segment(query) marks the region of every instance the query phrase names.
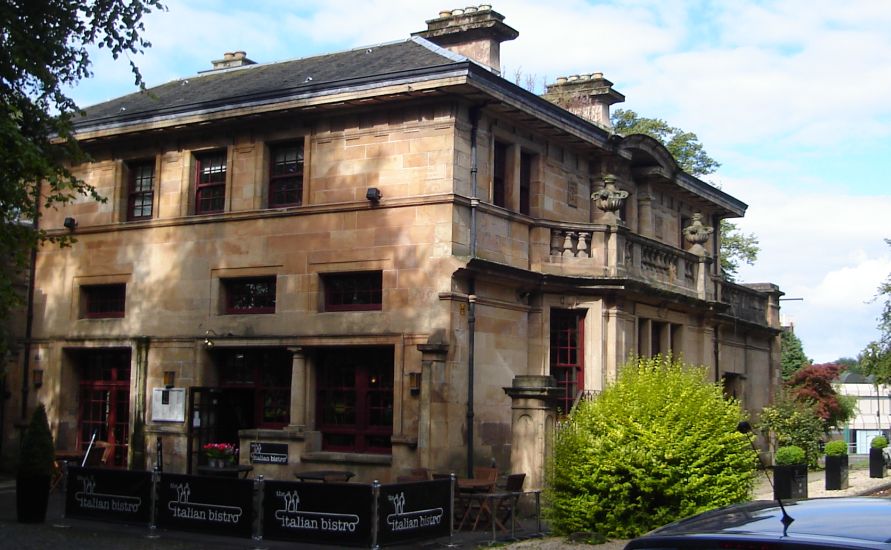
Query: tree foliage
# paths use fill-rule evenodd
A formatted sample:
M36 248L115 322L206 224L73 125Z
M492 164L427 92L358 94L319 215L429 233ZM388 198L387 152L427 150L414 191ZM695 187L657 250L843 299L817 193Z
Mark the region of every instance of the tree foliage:
M855 408L853 404L837 393L834 384L845 367L834 364L812 364L804 367L795 372L787 382L790 394L794 399L800 402L808 402L813 404L815 413L823 424L823 431L827 433L834 428L838 428L855 415Z
M67 167L85 159L73 135L72 119L79 111L75 101L65 92L82 79L91 76L89 47L96 46L107 50L114 58L140 52L150 44L142 38L143 16L153 9L164 9L159 0L3 0L0 4L0 109L0 217L0 258L5 259L0 266L0 318L7 319L20 300L17 284L28 262L30 249L47 236L35 224L39 204L48 208L85 195L101 200L94 188L74 177ZM142 78L136 66L130 61L136 84L142 86Z
M611 115L611 122L616 132L623 135L638 134L648 135L661 142L674 157L681 169L694 176L701 177L714 173L721 165L707 154L695 133L687 132L672 126L662 119L642 117L632 110L617 109ZM720 233L721 240L720 245L721 267L723 272L728 279L733 280L741 264L753 265L760 251L757 236L740 231L735 224L726 220L721 220Z
M876 384L891 384L891 273L878 288L876 298L884 300L882 310L878 319L879 339L871 342L867 345L858 357L862 371L874 376ZM891 239L885 239L886 243L891 247Z
M782 389L780 394L773 405L763 409L760 418L761 429L772 434L770 440L774 449L793 445L804 449L809 467L815 468L820 454L819 442L824 434L824 426L816 412L814 404L799 401L792 397L788 391Z
M596 531L609 537L631 537L685 516L749 498L752 487L755 457L745 436L735 429L744 416L738 401L724 399L720 385L707 382L704 368L687 366L664 356L630 362L621 369L615 382L594 400L582 402L556 436L554 453L547 474L547 515L554 530L560 533Z
M784 381L788 381L799 369L811 364L811 360L806 356L803 350L802 342L792 330L784 330L781 335L781 374Z

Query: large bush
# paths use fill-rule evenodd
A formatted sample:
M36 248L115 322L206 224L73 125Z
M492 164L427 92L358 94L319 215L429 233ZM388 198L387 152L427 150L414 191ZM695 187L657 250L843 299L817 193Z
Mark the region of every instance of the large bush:
M820 441L824 434L824 426L812 403L798 401L784 390L778 397L774 405L763 409L761 415L761 428L770 431L773 435L773 443L778 447L793 445L800 447L805 451L807 463L810 469L816 468L818 459L821 454L820 449Z
M756 456L745 436L736 431L737 424L744 416L737 402L725 399L719 386L706 381L704 369L685 365L667 358L658 357L631 362L620 370L617 380L593 401L583 401L557 434L553 457L548 469L546 514L553 529L562 534L584 531L596 531L610 537L629 538L688 515L748 499L751 493Z

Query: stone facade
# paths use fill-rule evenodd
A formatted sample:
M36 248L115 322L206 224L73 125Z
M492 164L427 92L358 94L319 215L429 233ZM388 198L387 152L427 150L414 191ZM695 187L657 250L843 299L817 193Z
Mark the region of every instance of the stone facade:
M471 61L443 52L452 67L430 69L407 84L390 75L354 88L340 80L326 89L250 105L237 102L161 116L164 110L82 122L79 136L94 160L75 171L109 200L103 203L83 199L61 210L45 211L42 224L48 231L66 232L65 217L77 220L74 245L42 247L37 258L31 368L44 370L44 384L30 398L47 403L59 449L85 445L92 430L117 442L116 464L152 468L160 440L165 470L187 471L202 463L201 443L224 440L239 444L242 463L251 463L251 442L287 446L287 465L254 463L254 471L272 479L290 479L292 471L331 467L353 469L361 480L390 480L415 468L463 473L474 464L527 472L527 487L539 487L555 421L577 398L603 389L630 356L672 352L704 366L755 414L767 403L778 378L778 288L727 284L717 272L717 231L689 240L694 219L717 229L721 218L743 215L743 203L679 171L663 146L641 135L623 138L508 83ZM283 143L303 154L298 205L272 206L270 179ZM212 213L199 213L207 151L224 158L221 207ZM136 167L151 166L150 216L132 220ZM234 306L231 297L271 287L273 304ZM124 308L94 311L103 290L125 289ZM251 77L260 65L249 65L194 79ZM418 38L390 49L444 51ZM496 17L501 40L510 35ZM352 296L339 294L344 279Z

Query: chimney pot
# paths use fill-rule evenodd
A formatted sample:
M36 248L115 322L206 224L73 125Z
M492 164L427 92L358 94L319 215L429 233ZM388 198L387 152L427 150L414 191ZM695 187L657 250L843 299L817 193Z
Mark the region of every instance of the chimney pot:
M223 59L228 61L234 59L234 53L232 52L227 52L225 53L224 54Z
M412 35L424 38L442 47L469 58L499 74L501 66L500 57L500 43L515 39L519 33L504 23L504 16L492 10L490 5L485 4L478 8L472 6L439 12L439 18L427 20L427 30L412 33Z

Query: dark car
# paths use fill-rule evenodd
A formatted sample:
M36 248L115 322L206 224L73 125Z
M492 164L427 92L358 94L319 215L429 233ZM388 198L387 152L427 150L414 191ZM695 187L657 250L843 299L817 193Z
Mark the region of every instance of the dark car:
M891 498L860 497L856 498L819 498L784 502L785 509L792 521L784 526L782 510L776 501L756 501L731 506L699 514L659 528L628 543L625 549L674 549L701 548L755 550L795 548L891 548Z

